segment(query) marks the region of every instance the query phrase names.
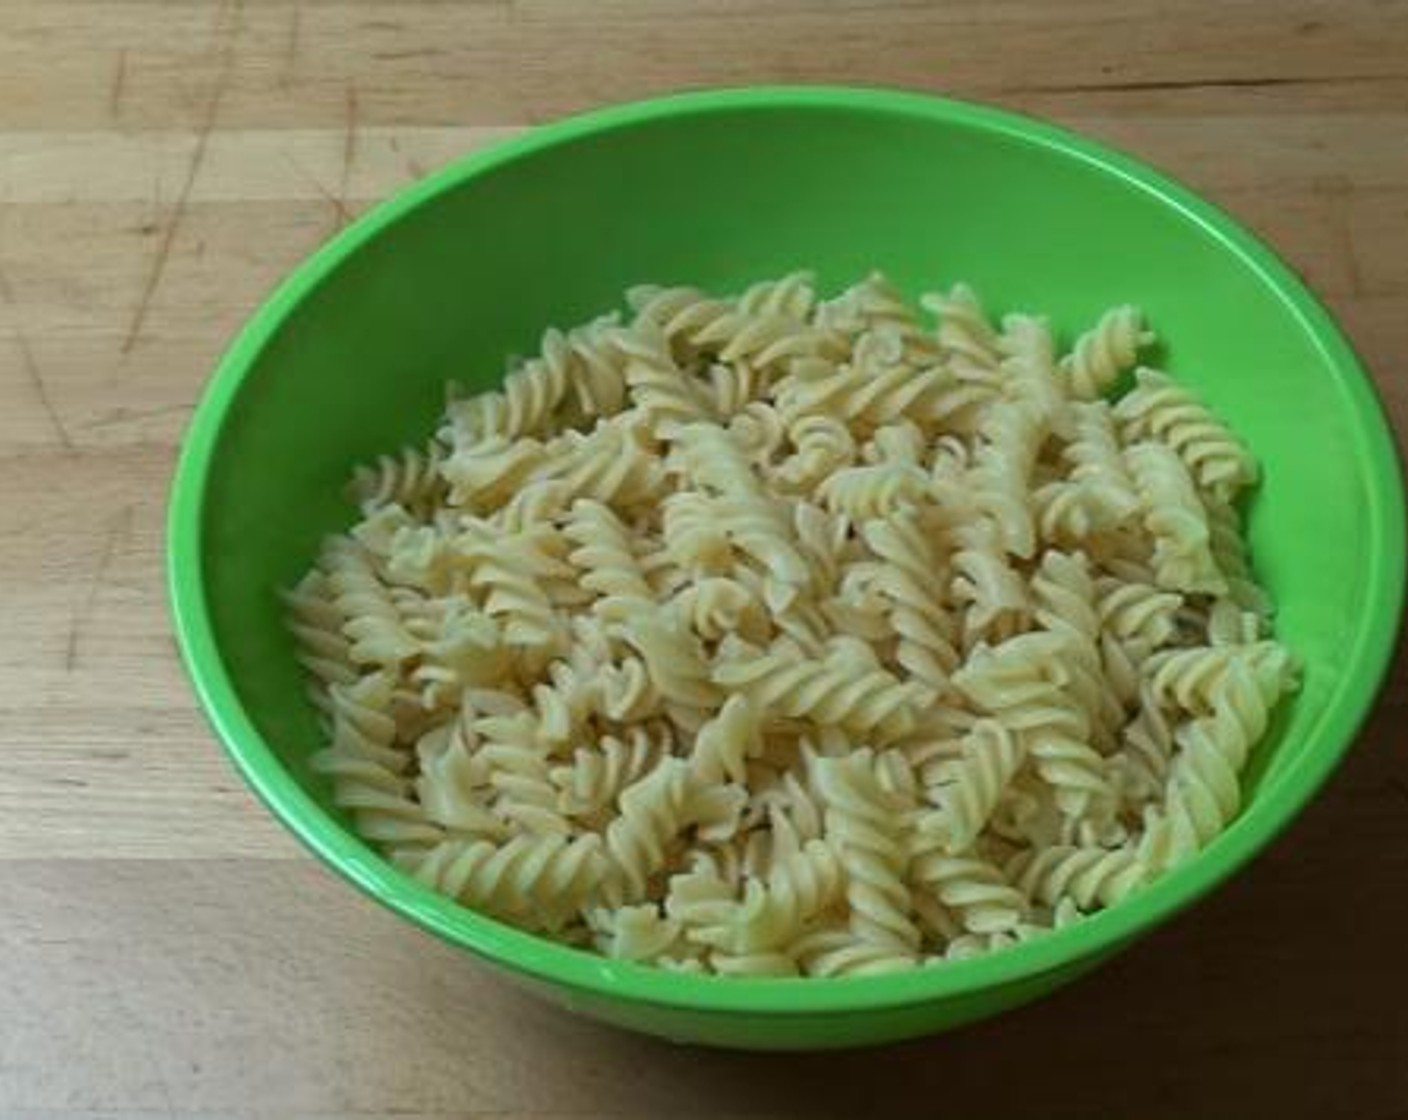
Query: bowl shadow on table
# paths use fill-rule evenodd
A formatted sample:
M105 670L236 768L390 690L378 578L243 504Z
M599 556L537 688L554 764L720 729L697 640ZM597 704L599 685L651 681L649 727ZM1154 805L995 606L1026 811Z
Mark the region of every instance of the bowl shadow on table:
M1408 971L1399 966L1401 931L1408 922L1408 896L1386 885L1408 881L1408 754L1396 749L1393 732L1408 713L1408 659L1401 650L1384 695L1349 758L1322 795L1270 850L1220 892L1086 978L1031 1006L949 1033L886 1047L812 1054L755 1054L676 1046L576 1019L525 995L505 996L511 1016L524 1018L545 1063L586 1061L579 1084L604 1079L641 1096L642 1117L661 1109L701 1116L969 1114L969 1108L1000 1116L1376 1116L1374 1105L1408 1098ZM636 1069L650 1071L633 1084L619 1080Z

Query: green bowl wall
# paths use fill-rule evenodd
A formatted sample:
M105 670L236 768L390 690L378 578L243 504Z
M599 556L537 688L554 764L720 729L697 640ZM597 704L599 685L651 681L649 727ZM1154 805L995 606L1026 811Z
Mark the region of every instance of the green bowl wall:
M757 90L696 95L616 109L556 125L460 162L367 216L306 263L254 318L227 355L193 424L172 500L172 579L177 629L206 709L249 782L306 842L371 894L573 1008L669 1037L757 1047L867 1043L951 1025L1029 999L1070 977L1198 896L1250 856L1307 800L1350 741L1376 690L1397 624L1403 569L1402 496L1391 441L1371 389L1328 317L1269 253L1212 208L1135 163L1045 125L974 107L897 93L832 90ZM346 832L305 761L319 739L274 592L304 571L321 535L352 518L341 492L352 465L427 436L441 408L445 380L492 387L508 354L530 352L546 325L569 325L620 305L623 289L642 280L728 290L801 267L815 268L822 288L836 289L879 267L910 294L965 279L996 309L1046 312L1064 341L1118 301L1140 304L1163 341L1159 358L1246 438L1266 470L1249 522L1256 569L1279 603L1278 633L1305 661L1305 685L1254 762L1248 810L1204 855L1124 906L1009 953L898 977L842 981L742 981L670 976L555 947L464 911L407 881Z

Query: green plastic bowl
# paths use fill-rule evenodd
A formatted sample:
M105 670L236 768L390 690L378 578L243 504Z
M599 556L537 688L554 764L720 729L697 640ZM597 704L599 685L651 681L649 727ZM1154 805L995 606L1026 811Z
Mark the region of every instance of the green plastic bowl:
M706 92L617 107L543 127L453 164L363 217L299 267L247 324L223 359L192 421L175 480L170 516L169 571L176 630L200 700L239 770L277 816L321 858L377 900L565 1007L669 1038L751 1048L820 1047L880 1042L952 1026L1032 999L1079 975L1198 898L1250 859L1306 804L1347 748L1370 707L1394 645L1404 581L1403 493L1391 436L1370 382L1328 314L1270 251L1221 212L1142 164L1052 126L985 108L899 92L794 88ZM320 740L275 593L305 570L320 536L351 521L342 490L351 465L426 436L438 415L447 378L488 387L510 353L529 352L547 325L570 325L618 304L625 287L643 281L692 283L727 291L800 267L816 267L823 287L836 288L879 266L909 292L966 279L996 308L1045 311L1067 337L1116 301L1142 305L1164 341L1166 362L1246 438L1266 469L1249 523L1256 568L1279 604L1278 634L1305 660L1304 686L1255 757L1244 813L1201 856L1116 908L1006 952L903 974L868 978L763 980L682 976L617 962L548 942L472 913L416 884L354 836L305 762Z

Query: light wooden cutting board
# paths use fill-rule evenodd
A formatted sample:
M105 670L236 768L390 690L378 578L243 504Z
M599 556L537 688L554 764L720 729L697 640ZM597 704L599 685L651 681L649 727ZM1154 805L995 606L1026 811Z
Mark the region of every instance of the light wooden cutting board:
M187 413L223 343L277 278L362 208L457 154L565 110L687 86L799 80L901 84L1032 110L1134 151L1206 192L1271 239L1338 312L1374 373L1402 434L1408 421L1408 6L1402 2L999 0L689 0L161 3L142 0L0 0L0 1116L17 1118L606 1117L818 1115L1327 1117L1379 1120L1408 1115L1408 749L1402 666L1358 748L1320 800L1271 852L1203 907L1053 1000L960 1033L867 1053L773 1058L682 1050L577 1021L492 982L462 957L359 897L295 846L246 792L213 743L178 668L164 607L161 531L168 475Z

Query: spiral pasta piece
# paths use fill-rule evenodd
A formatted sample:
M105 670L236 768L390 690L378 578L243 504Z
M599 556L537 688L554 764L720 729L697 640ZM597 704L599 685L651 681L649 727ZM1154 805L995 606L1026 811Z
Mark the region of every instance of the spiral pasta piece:
M662 505L662 532L666 561L698 577L708 574L720 574L730 571L733 559L733 548L728 528L718 514L718 501L696 492L679 492L669 496Z
M595 744L576 748L570 762L553 766L547 774L557 792L555 809L564 816L595 822L612 806L622 791L638 780L656 765L667 749L667 744L640 726L623 738L605 734Z
M899 639L896 657L898 664L914 678L940 693L947 689L949 676L959 664L955 628L940 591L944 584L944 568L914 515L901 510L892 520L868 521L862 525L863 540L886 563L872 586L890 602L890 622Z
M847 468L834 472L819 489L819 495L829 511L857 520L880 518L892 515L927 496L929 486L926 474L916 466L882 464Z
M408 631L397 602L364 549L350 540L333 538L324 543L319 564L326 577L326 586L332 602L343 617L343 632L349 640L348 657L354 664L390 667L398 665L416 654L419 644Z
M490 687L502 684L513 670L512 650L503 642L501 629L495 622L464 599L457 598L425 602L423 615L406 617L406 628L420 644L418 662L410 672L410 681L419 690L422 704L425 708L453 707L466 687Z
M495 433L457 448L441 465L440 472L449 485L449 500L457 505L482 514L502 506L529 481L548 459L547 449L540 441Z
M925 781L927 796L938 808L920 828L938 833L940 847L952 856L969 850L993 813L1003 792L1024 761L1024 743L997 720L983 720L976 724L961 743L959 757L938 763Z
M1234 504L1213 498L1204 503L1208 521L1209 549L1218 568L1226 580L1228 595L1237 606L1254 613L1264 620L1271 615L1271 606L1267 595L1253 579L1246 544L1243 537L1241 519Z
M861 339L878 332L887 334L898 342L898 360L922 366L934 363L940 356L936 341L924 328L915 312L897 288L880 272L872 272L859 282L816 308L813 318L817 324L835 331L859 345Z
M645 903L615 907L600 906L589 913L588 920L594 931L593 940L597 950L610 958L646 962L658 962L674 953L682 941L683 924L663 914L658 903Z
M1122 642L1137 642L1146 652L1168 643L1176 635L1176 615L1182 604L1182 595L1162 590L1152 585L1104 576L1096 581L1096 597L1101 627Z
M422 450L408 446L395 456L381 455L373 464L356 468L348 491L365 516L384 506L395 505L410 511L414 517L422 519L446 496L446 483L441 471L446 455L446 448L437 440L430 440Z
M591 607L605 619L620 620L655 604L654 595L640 567L629 531L608 505L588 499L580 499L573 506L563 534L577 546L567 558L582 573L580 585L598 597Z
M870 430L906 417L929 425L945 420L972 406L972 397L944 368L935 366L918 369L903 363L868 369L855 364L836 367L821 359L798 361L776 389L776 407L785 424L794 430L810 417L840 417L849 429Z
M563 629L539 580L548 561L534 544L534 538L524 534L509 538L498 537L477 525L461 536L459 543L461 555L471 567L469 583L484 595L483 608L487 616L502 621L504 642L525 647L556 649L564 639Z
M920 852L913 857L910 875L917 888L932 895L954 918L963 929L973 934L988 935L1014 930L1028 914L1028 904L1022 893L1012 886L999 868L977 857L948 855L940 847L934 846Z
M846 649L834 650L821 660L801 659L793 649L777 648L758 657L720 663L713 673L714 682L725 689L739 690L764 711L788 718L803 718L885 738L899 737L915 725L918 710L927 700L927 690L913 682L901 682L867 658Z
M649 878L665 866L669 850L690 822L689 811L695 785L690 768L684 760L667 756L649 773L625 789L619 796L620 815L608 826L605 835L605 846L615 876L608 888L627 902L645 897Z
M967 479L975 508L992 523L1000 547L1018 558L1030 558L1035 550L1036 536L1029 489L1032 470L1043 439L1044 422L1036 408L1024 402L995 406L984 421L983 436Z
M729 537L741 551L755 558L783 583L802 586L809 581L810 571L791 539L791 527L784 511L764 492L728 431L714 424L692 424L679 428L676 440L686 471L701 489L716 497L716 512Z
M300 663L324 686L353 683L357 676L351 657L351 644L342 631L344 613L333 600L333 591L325 574L315 568L281 596L287 612L287 625L298 643Z
M697 731L690 760L699 781L704 784L712 784L727 780L743 783L747 778L747 760L762 752L761 722L751 703L742 695L733 695L726 699L716 715Z
M1140 350L1152 344L1155 336L1144 328L1142 316L1136 307L1125 305L1108 310L1094 327L1079 336L1071 353L1062 359L1059 368L1071 396L1083 400L1091 400L1106 393L1121 375L1135 364Z
M1151 656L1148 664L1150 689L1157 700L1194 714L1208 714L1213 708L1217 691L1233 668L1244 667L1263 696L1273 698L1291 686L1293 665L1284 648L1275 642L1264 641L1237 647L1196 647L1163 651Z
M1144 503L1143 521L1154 541L1153 568L1159 586L1174 591L1221 594L1227 590L1226 578L1218 568L1210 550L1207 516L1185 467L1176 453L1160 444L1144 442L1128 446L1125 455Z
M696 732L707 718L706 713L718 703L719 694L696 638L675 620L662 612L636 619L622 633L623 639L639 652L654 684L666 702L674 707L676 720Z
M844 758L818 759L815 764L816 784L825 804L828 831L835 837L839 858L846 875L845 891L851 914L851 930L856 939L901 954L916 952L921 936L912 919L910 893L905 881L906 853L896 823L895 807L878 783L870 750L864 749Z
M1006 377L1005 396L1010 400L1022 403L1046 424L1054 423L1067 405L1056 366L1054 341L1048 324L1044 318L1027 315L1008 315L1003 322L1003 333L998 342L1005 356L1001 367Z
M659 497L663 473L660 463L644 445L643 426L649 423L634 413L626 413L598 424L590 435L568 432L557 459L539 471L540 482L555 484L563 497L583 497L618 506L630 507Z
M1102 400L1069 404L1064 415L1070 430L1070 438L1063 450L1063 457L1070 465L1070 478L1090 497L1091 505L1102 514L1097 527L1113 527L1124 523L1140 509L1140 499L1121 454L1119 439L1110 405Z
M793 453L782 464L777 473L778 481L789 489L806 491L811 489L838 469L853 462L856 452L855 440L846 424L836 418L820 414L806 414L787 425L788 435L794 447Z
M1127 800L1142 803L1156 796L1167 784L1170 764L1174 751L1174 733L1168 714L1145 684L1140 689L1136 714L1120 732L1121 747L1116 759L1127 787Z
M956 603L965 608L966 645L971 646L978 640L1002 640L1024 629L1031 616L1031 597L1026 583L1013 567L1007 554L998 544L990 526L983 526L987 531L966 533L953 555L954 575L951 592Z
M842 860L831 845L813 839L786 857L775 862L766 877L748 879L741 900L727 922L717 928L713 938L718 949L735 956L752 956L777 953L791 958L790 950L819 916L844 901L847 889L847 879Z
M1113 688L1106 682L1100 646L1101 622L1097 609L1095 584L1089 573L1088 563L1083 554L1070 554L1051 549L1043 555L1031 583L1035 601L1034 621L1045 630L1065 637L1069 660L1065 665L1072 693L1078 697L1090 718L1097 745L1108 747L1115 729L1123 721L1123 708Z
M483 840L446 839L423 854L408 853L407 868L422 882L475 909L534 929L557 930L599 889L608 871L600 836L587 835L568 840L565 836L521 834L498 846Z
M1064 687L1071 681L1066 667L1075 659L1068 634L1036 632L1015 637L990 650L978 651L954 677L954 684L975 703L1021 737L1039 772L1055 791L1058 803L1069 816L1107 810L1115 801L1103 757L1090 745L1091 731L1089 711Z
M411 797L412 785L406 775L412 755L397 747L395 721L387 713L394 684L386 673L373 673L347 685L331 685L332 729L330 745L310 758L311 769L331 779L334 803L350 812L359 833L372 842L412 846L436 843L442 835L440 828L426 818L425 809Z
M961 363L989 370L996 370L1001 360L1001 352L997 333L988 319L977 296L968 285L955 284L947 293L931 293L921 298L921 304L938 318L937 340L944 351Z
M1256 481L1255 463L1237 438L1201 402L1192 391L1179 385L1158 371L1142 368L1136 374L1136 387L1119 401L1114 412L1126 441L1154 439L1177 453L1198 486L1220 501L1229 501L1242 489Z
M573 384L575 356L562 331L550 330L544 336L540 354L509 371L504 379L502 389L451 402L447 409L448 429L458 443L471 443L494 435L508 439L536 434L544 430L555 412L566 398Z
M804 322L809 320L817 302L813 273L800 269L775 280L767 280L756 283L743 292L738 301L739 311L746 315L781 316Z
M679 425L712 419L713 406L703 385L689 378L676 362L663 333L650 334L639 331L621 343L626 355L625 379L631 399L650 431L659 438L669 439Z
M1025 896L1049 906L1055 906L1068 900L1083 911L1116 904L1143 885L1149 874L1148 868L1135 852L1125 849L1109 849L1073 846L1054 846L1040 851L1019 854L1007 867L1008 875Z
M917 953L897 950L891 946L857 939L846 926L836 925L813 931L803 936L792 948L792 955L806 975L824 978L848 976L872 976L910 970L920 964Z
M549 776L551 751L533 714L525 711L513 715L483 716L475 723L474 729L481 741L477 754L488 773L488 783L495 795L494 811L521 830L532 833L568 833L572 830L558 807L558 789Z
M576 360L572 387L578 412L582 418L612 416L621 410L626 400L625 357L619 345L618 323L615 316L607 316L568 332L566 340Z

